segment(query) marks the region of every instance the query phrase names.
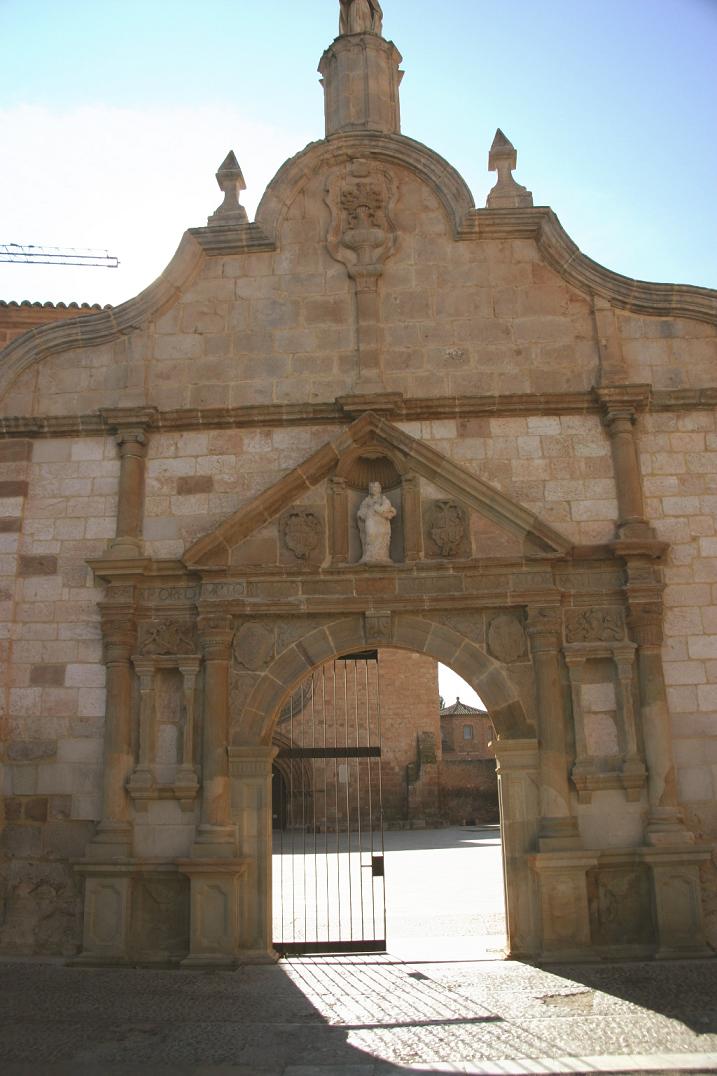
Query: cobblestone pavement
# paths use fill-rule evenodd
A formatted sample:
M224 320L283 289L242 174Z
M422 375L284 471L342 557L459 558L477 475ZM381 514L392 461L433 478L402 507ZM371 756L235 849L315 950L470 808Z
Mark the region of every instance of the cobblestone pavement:
M0 1072L5 1076L228 1076L380 1076L409 1072L496 1073L611 1071L717 1072L717 961L560 966L547 970L516 962L484 961L405 963L388 955L361 957L301 958L270 966L241 968L236 973L65 968L58 963L10 962L0 963Z

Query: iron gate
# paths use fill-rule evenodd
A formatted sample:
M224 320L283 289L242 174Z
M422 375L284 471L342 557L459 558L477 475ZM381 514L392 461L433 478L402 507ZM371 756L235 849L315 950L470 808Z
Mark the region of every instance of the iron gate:
M355 952L386 950L383 821L381 793L381 725L378 659L376 650L341 658L316 670L287 703L279 717L273 741L278 748L272 776L274 948L280 953Z

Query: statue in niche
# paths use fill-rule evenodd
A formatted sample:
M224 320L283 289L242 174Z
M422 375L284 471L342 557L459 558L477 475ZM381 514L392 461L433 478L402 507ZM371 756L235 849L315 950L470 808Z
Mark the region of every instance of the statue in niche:
M362 33L372 33L381 36L382 32L382 10L378 0L340 0L340 20L339 35Z
M369 564L387 564L392 563L389 552L391 535L391 520L397 515L396 510L383 493L379 482L370 482L368 495L362 502L358 510L357 518L363 553L360 563Z

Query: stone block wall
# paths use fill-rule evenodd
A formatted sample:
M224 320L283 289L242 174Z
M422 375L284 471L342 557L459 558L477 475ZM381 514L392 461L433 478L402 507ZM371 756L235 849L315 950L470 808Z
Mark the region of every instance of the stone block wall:
M98 555L114 533L118 468L115 444L109 438L7 441L0 444L3 474L9 476L0 483L0 527L3 607L2 674L3 700L0 768L5 807L0 874L0 900L6 907L5 917L0 916L0 948L17 952L59 952L76 945L79 887L68 861L82 856L99 814L105 698L98 606L101 591L95 584L86 558Z
M712 411L694 411L685 413L645 416L641 461L649 512L659 537L671 544L666 568L664 669L672 723L679 795L699 833L717 835L717 419Z

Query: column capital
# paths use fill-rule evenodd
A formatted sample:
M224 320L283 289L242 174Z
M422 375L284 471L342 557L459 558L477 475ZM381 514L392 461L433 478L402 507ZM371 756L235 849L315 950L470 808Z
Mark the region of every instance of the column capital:
M534 653L538 652L558 650L560 646L562 629L562 611L560 606L529 606L526 627L527 633L531 641L531 647Z
M650 400L651 390L648 384L627 384L616 386L606 386L595 388L595 393L601 406L603 420L609 432L618 432L625 429L633 424L638 413L646 410Z
M121 661L129 662L136 643L137 634L136 625L125 617L104 617L101 623L101 629L105 653L105 659L106 663Z
M203 615L198 618L197 625L201 645L206 661L216 661L227 660L234 633L232 617L228 614L213 613Z
M128 407L120 408L100 408L100 414L107 425L114 433L119 434L124 430L135 429L145 431L155 424L159 410L154 407Z
M653 602L636 604L630 607L628 615L628 623L632 636L639 647L643 649L647 647L659 649L663 640L663 611L662 602Z

